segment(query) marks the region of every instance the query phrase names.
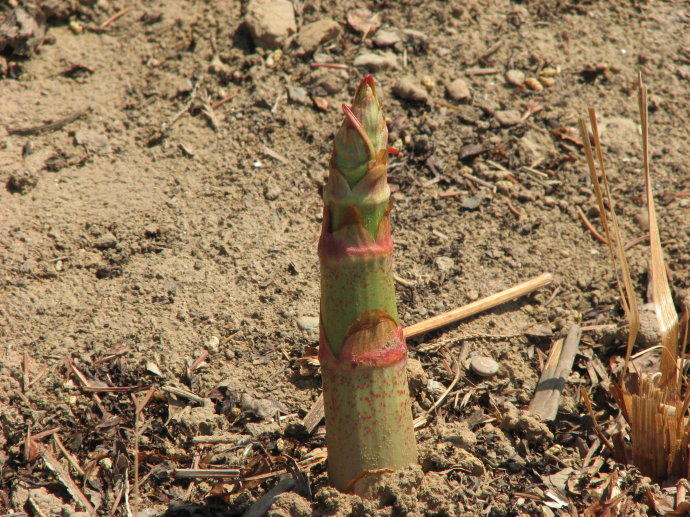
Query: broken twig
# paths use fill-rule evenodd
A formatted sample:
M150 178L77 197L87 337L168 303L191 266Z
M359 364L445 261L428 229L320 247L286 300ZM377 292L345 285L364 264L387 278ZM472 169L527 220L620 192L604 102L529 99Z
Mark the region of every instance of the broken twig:
M64 126L81 118L89 110L87 109L81 110L59 119L41 124L22 128L7 128L7 132L12 135L17 135L24 136L35 135L60 129Z

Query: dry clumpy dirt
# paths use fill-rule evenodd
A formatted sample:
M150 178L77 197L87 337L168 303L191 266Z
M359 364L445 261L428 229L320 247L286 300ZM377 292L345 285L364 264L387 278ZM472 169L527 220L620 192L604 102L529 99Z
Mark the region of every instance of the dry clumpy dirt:
M640 70L649 86L653 174L662 237L676 299L690 288L690 139L690 8L684 3L577 1L328 2L324 1L216 2L87 0L0 3L0 271L0 514L81 515L91 504L99 515L294 515L651 515L663 513L664 491L601 448L578 391L587 389L605 431L619 414L605 388L610 367L624 351L624 321L607 249L582 225L578 208L600 229L576 126L590 104L598 109L607 161L626 242L646 231L635 82ZM319 188L324 184L331 140L342 118L340 107L367 71L374 73L390 123L391 143L402 152L391 160L390 180L396 195L393 220L400 314L406 326L549 271L556 277L552 286L466 321L410 341L415 418L424 415L454 379L456 360L461 377L418 435L421 466L385 476L368 502L330 489L325 472L323 426L309 433L301 422L319 393L320 379L314 359L319 290L316 245L320 224ZM526 412L550 345L577 321L586 329L555 422L543 423ZM643 242L629 249L633 281L641 300L646 302L648 249ZM238 468L228 479L176 479L174 468ZM475 355L489 356L500 363L496 376L480 378L467 368ZM288 491L274 501L264 497L281 479ZM138 442L139 473L132 464ZM144 406L135 424L135 402Z

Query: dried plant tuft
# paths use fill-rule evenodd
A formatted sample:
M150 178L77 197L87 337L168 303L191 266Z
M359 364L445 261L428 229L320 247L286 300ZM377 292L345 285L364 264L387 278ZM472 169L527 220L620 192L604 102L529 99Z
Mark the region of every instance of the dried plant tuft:
M593 153L584 118L579 120L587 160L613 265L616 275L622 302L629 324L629 331L625 363L620 379L611 383L610 390L629 426L630 442L626 443L621 433L610 442L617 460L636 465L643 474L657 480L690 476L690 420L688 413L690 390L682 381L682 367L688 331L682 333L683 343L679 348L679 327L687 328L688 310L684 311L681 326L674 307L663 257L650 176L647 107L647 88L639 78L638 84L643 150L643 169L646 186L646 197L649 220L650 273L652 301L661 336L661 341L650 349L661 349L661 359L658 372L652 374L636 372L630 361L640 322L638 308L604 164L595 111L590 107L589 114L594 143Z

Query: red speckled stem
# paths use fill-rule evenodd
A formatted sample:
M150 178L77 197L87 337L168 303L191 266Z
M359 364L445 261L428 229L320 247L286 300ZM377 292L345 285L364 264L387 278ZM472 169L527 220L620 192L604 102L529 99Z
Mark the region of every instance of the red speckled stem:
M324 213L319 248L321 271L321 314L319 354L322 368L329 476L334 486L340 490L366 494L367 487L378 475L416 462L417 458L406 372L407 349L397 313L392 265L393 244L390 232L390 191L387 184L387 132L371 75L366 77L357 91L352 109L344 108L346 118L336 137L328 182L324 192Z

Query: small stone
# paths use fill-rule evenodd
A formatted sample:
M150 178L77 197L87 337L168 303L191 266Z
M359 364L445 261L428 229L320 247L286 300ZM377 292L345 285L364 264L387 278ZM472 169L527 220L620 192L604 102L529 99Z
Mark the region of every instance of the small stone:
M343 77L343 74L338 71L326 68L318 68L308 75L308 79L310 86L313 95L318 96L334 95L344 89L348 81L347 76Z
M485 377L489 377L494 376L498 372L499 368L499 364L493 359L489 357L485 356L475 356L471 359L470 366L473 372L480 376Z
M443 256L439 256L434 261L437 268L443 273L450 272L454 268L455 264L453 258Z
M76 144L86 147L90 152L101 155L102 154L111 154L112 149L106 136L93 130L84 129L86 130L80 130L75 133L74 138Z
M431 92L435 87L435 83L434 78L428 75L425 75L421 77L420 82L428 92Z
M251 0L248 5L245 20L251 35L256 46L271 49L276 49L282 46L286 39L296 31L296 24L292 2L285 0Z
M548 77L550 78L555 76L559 74L560 72L560 67L544 67L540 72L540 76L544 77Z
M297 319L297 324L300 329L311 332L319 328L320 320L319 316L302 316Z
M427 391L433 395L439 395L441 394L446 390L443 384L433 379L429 379L427 383Z
M517 190L517 186L513 183L507 180L496 181L495 185L498 192L505 195L511 195Z
M524 85L529 89L535 91L541 91L543 90L543 86L539 81L538 79L531 77L533 78L529 78L524 81Z
M314 95L313 97L312 95L312 101L314 105L318 109L322 111L327 111L329 108L330 104L328 99L327 98Z
M192 80L190 78L181 76L177 76L173 81L172 87L170 93L170 98L172 99L182 97L192 91L194 87Z
M499 110L494 113L495 118L501 125L506 126L510 126L515 125L520 123L522 118L520 113L514 110Z
M511 69L506 72L505 77L506 81L510 84L514 86L521 86L525 81L525 73L519 70Z
M466 104L463 104L458 107L457 111L458 115L462 121L468 124L479 124L483 115L481 110L477 107ZM483 146L476 144L467 144L476 148L483 148Z
M281 195L281 190L276 184L270 183L264 186L264 192L263 192L265 199L271 201L276 199Z
M398 69L397 59L394 54L387 53L383 55L375 54L362 54L356 57L353 62L353 65L357 67L363 67L372 72L377 72L389 69Z
M463 79L458 79L446 84L446 89L448 94L451 99L458 101L469 99L471 97L471 93L467 84Z
M326 18L303 26L295 39L304 52L309 53L313 51L322 43L335 39L340 35L341 31L340 25L332 19Z
M649 214L647 209L644 208L637 211L633 217L633 219L640 229L646 232L649 230Z
M71 20L68 25L70 30L75 34L80 34L84 31L84 27L83 24L76 20Z
M288 93L288 97L291 101L302 104L307 105L310 103L307 90L305 88L292 86L287 86Z
M206 345L209 351L213 353L217 353L219 349L220 341L219 337L214 335L208 338Z
M420 134L415 136L412 142L412 146L415 154L421 155L425 155L429 153L433 150L433 145L428 135Z
M469 301L474 301L478 299L479 297L479 293L477 290L473 289L469 289L467 292L467 296Z
M428 49L429 43L429 39L427 35L423 32L411 29L403 29L402 33L407 43L412 46L412 49L417 52L424 52Z
M394 31L386 30L378 30L372 40L375 46L382 48L383 47L396 47L402 43L402 39L399 33Z
M360 8L358 9L353 9L348 11L347 18L347 22L350 27L356 31L365 34L372 34L380 27L380 20L378 14L375 14L365 8Z
M164 376L159 367L154 361L150 360L148 361L147 361L145 366L147 371L155 375L160 377L164 377Z
M555 80L553 77L549 77L539 76L539 81L544 87L548 87L553 86L554 83L555 85Z
M395 85L393 89L394 93L401 99L416 102L427 102L429 98L426 90L419 84L415 78L407 76L400 79Z
M535 193L528 189L524 189L526 190L519 190L517 194L517 199L521 202L532 202L536 200L536 196Z
M98 237L94 242L94 247L101 250L110 249L116 247L118 243L117 238L110 232L105 232Z
M263 420L271 420L279 411L278 406L274 403L267 399L256 398L246 393L243 393L240 398L239 405L243 412L251 414Z

